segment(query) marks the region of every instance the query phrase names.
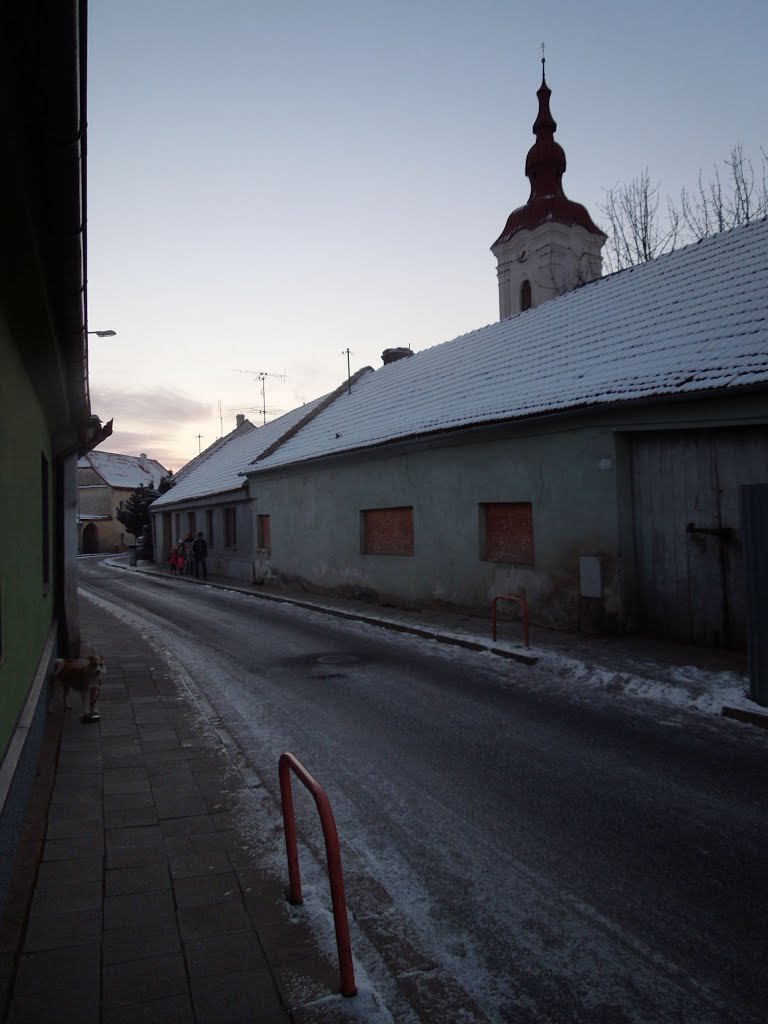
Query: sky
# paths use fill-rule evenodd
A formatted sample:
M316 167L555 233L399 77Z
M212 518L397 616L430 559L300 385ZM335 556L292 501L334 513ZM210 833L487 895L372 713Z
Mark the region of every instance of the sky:
M536 114L542 41L558 140L567 154L564 191L605 228L605 190L646 170L673 197L710 174L739 142L756 165L768 143L766 118L768 5L758 0L609 2L594 0L521 4L508 0L217 0L90 0L88 54L88 298L90 330L116 330L117 337L88 339L92 411L115 426L101 450L147 455L175 471L235 425L236 412L262 423L262 372L268 420L331 390L346 380L347 368L379 367L384 348L410 345L415 352L499 319L495 261L489 250L511 211L529 198L524 166Z

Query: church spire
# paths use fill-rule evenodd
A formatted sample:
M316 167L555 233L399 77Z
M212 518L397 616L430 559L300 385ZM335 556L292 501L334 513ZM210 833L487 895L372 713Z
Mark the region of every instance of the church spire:
M557 125L551 113L550 104L551 91L546 83L545 72L545 58L542 56L542 81L537 93L539 105L538 113L533 126L536 141L527 154L525 172L531 183L531 192L529 203L534 199L552 197L565 198L562 186L562 176L566 169L566 159L564 150L554 139Z
M584 206L568 199L563 190L562 179L566 169L565 151L554 138L558 126L550 110L551 91L547 83L542 45L542 79L537 91L538 111L532 128L536 138L526 157L525 173L530 183L530 194L526 203L511 213L501 234L491 248L498 261L501 318L505 318L571 289L602 274L600 251L607 237L595 224Z

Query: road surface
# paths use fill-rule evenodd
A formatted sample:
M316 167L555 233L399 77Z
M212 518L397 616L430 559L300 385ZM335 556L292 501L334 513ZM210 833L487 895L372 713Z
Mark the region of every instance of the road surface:
M360 969L401 1022L410 1018L387 974L394 947L420 972L439 967L456 985L436 994L435 1021L592 1022L599 1024L757 1024L768 1019L765 970L768 962L768 828L765 802L768 737L755 728L598 690L580 694L569 679L532 667L169 577L125 572L93 559L80 559L81 593L138 626L201 696L228 743L246 760L274 815L279 753L294 752L329 792L341 839L350 906L365 924L353 927L353 945ZM307 876L312 897L326 900L319 868ZM297 793L299 813L312 806Z

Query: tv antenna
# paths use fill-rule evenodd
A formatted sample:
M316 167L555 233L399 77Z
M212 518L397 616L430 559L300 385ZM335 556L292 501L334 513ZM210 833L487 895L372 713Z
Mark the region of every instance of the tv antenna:
M287 373L285 370L283 374L279 374L263 371L256 371L243 369L239 369L234 371L251 375L260 382L262 401L262 406L260 410L256 408L252 408L247 411L261 411L263 419L263 424L266 424L267 407L266 402L265 383L267 378L272 378L277 379L283 382L287 379ZM269 410L270 414L278 410Z

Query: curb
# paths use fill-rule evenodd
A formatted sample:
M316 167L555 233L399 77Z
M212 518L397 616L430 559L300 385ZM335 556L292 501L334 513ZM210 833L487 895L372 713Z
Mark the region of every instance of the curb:
M768 729L768 713L764 714L745 709L737 708L730 706L723 706L721 712L721 716L756 726L764 729Z

